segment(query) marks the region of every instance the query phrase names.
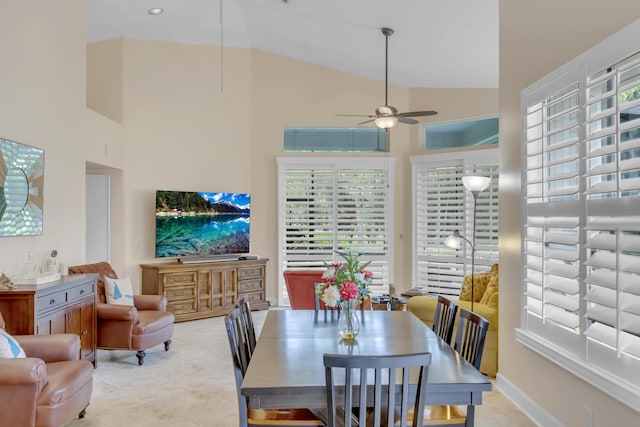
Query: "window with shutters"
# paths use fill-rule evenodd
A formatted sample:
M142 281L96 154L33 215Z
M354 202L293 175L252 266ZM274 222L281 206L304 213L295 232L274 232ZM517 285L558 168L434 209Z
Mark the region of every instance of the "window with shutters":
M632 407L640 411L640 43L640 24L636 23L581 56L523 92L523 285L522 324L516 335L517 339Z
M279 263L279 305L289 305L282 273L286 269L325 269L325 264L342 260L337 251L353 251L362 253L360 261L372 261L368 268L374 275L372 290L374 294L388 293L392 272L393 200L393 159L385 157L316 158L282 157L278 159L279 200Z
M472 234L474 230L473 215L473 195L462 185L462 177L466 175L479 175L492 177L490 187L478 195L476 218L476 252L474 273L488 271L494 263L498 263L498 149L484 149L459 152L416 156L411 158L413 183L413 201L414 259L413 286L426 287L430 292L454 296L458 296L464 277L471 273L471 245L464 245L458 250L444 246L444 240L455 231L472 241Z

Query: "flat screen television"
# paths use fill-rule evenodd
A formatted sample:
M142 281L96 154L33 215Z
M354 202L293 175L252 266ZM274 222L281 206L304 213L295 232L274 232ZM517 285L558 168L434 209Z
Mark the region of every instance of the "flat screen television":
M250 195L239 193L167 191L158 190L156 193L155 258L176 257L189 259L219 259L228 256L238 256L249 253L250 237Z

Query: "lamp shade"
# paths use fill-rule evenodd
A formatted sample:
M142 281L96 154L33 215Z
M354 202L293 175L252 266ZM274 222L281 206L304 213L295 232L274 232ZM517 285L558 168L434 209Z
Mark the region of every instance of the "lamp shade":
M480 192L485 190L489 185L491 181L491 177L479 176L464 176L462 178L463 186L470 191L476 191Z
M459 249L461 246L461 237L458 231L455 231L444 240L444 244L448 247L452 248L453 249Z

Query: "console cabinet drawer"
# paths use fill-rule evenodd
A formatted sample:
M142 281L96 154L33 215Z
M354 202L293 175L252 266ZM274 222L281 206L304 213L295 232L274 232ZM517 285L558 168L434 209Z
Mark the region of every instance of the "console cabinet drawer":
M256 278L258 279L244 280L239 282L238 287L238 294L242 293L254 291L259 290L264 290L264 283L262 278Z
M69 290L69 298L72 302L95 294L95 288L94 283L88 283L81 286L74 287Z
M166 288L165 293L168 302L179 300L188 299L194 299L197 294L197 287L194 283L193 285L181 286L174 286Z
M183 264L178 262L172 262L157 264L142 264L142 293L166 296L168 310L174 313L177 322L224 315L233 310L239 298L248 295L250 299L252 309L268 309L268 304L265 300L265 276L267 259L262 258L255 260L233 260Z
M36 310L40 311L46 311L60 307L66 305L67 301L67 291L61 291L59 292L53 293L43 296L37 298Z
M265 276L264 266L253 266L251 267L242 267L238 268L238 280L242 280L250 278L257 278Z
M167 273L162 275L163 279L163 283L165 287L179 286L183 286L187 284L191 284L195 285L197 282L197 272L193 271L191 272Z
M176 317L176 321L179 315L185 315L197 312L197 300L180 300L178 301L168 301L167 305L167 309L172 312Z

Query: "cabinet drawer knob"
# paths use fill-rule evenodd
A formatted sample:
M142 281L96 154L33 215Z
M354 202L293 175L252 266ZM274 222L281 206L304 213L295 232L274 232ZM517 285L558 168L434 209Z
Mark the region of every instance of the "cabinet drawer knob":
M79 292L81 295L85 292L83 288L82 290L79 291L81 292Z
M51 305L55 303L57 301L54 299L50 299L49 304Z
M86 335L88 332L89 331L86 330L82 331L82 335Z

